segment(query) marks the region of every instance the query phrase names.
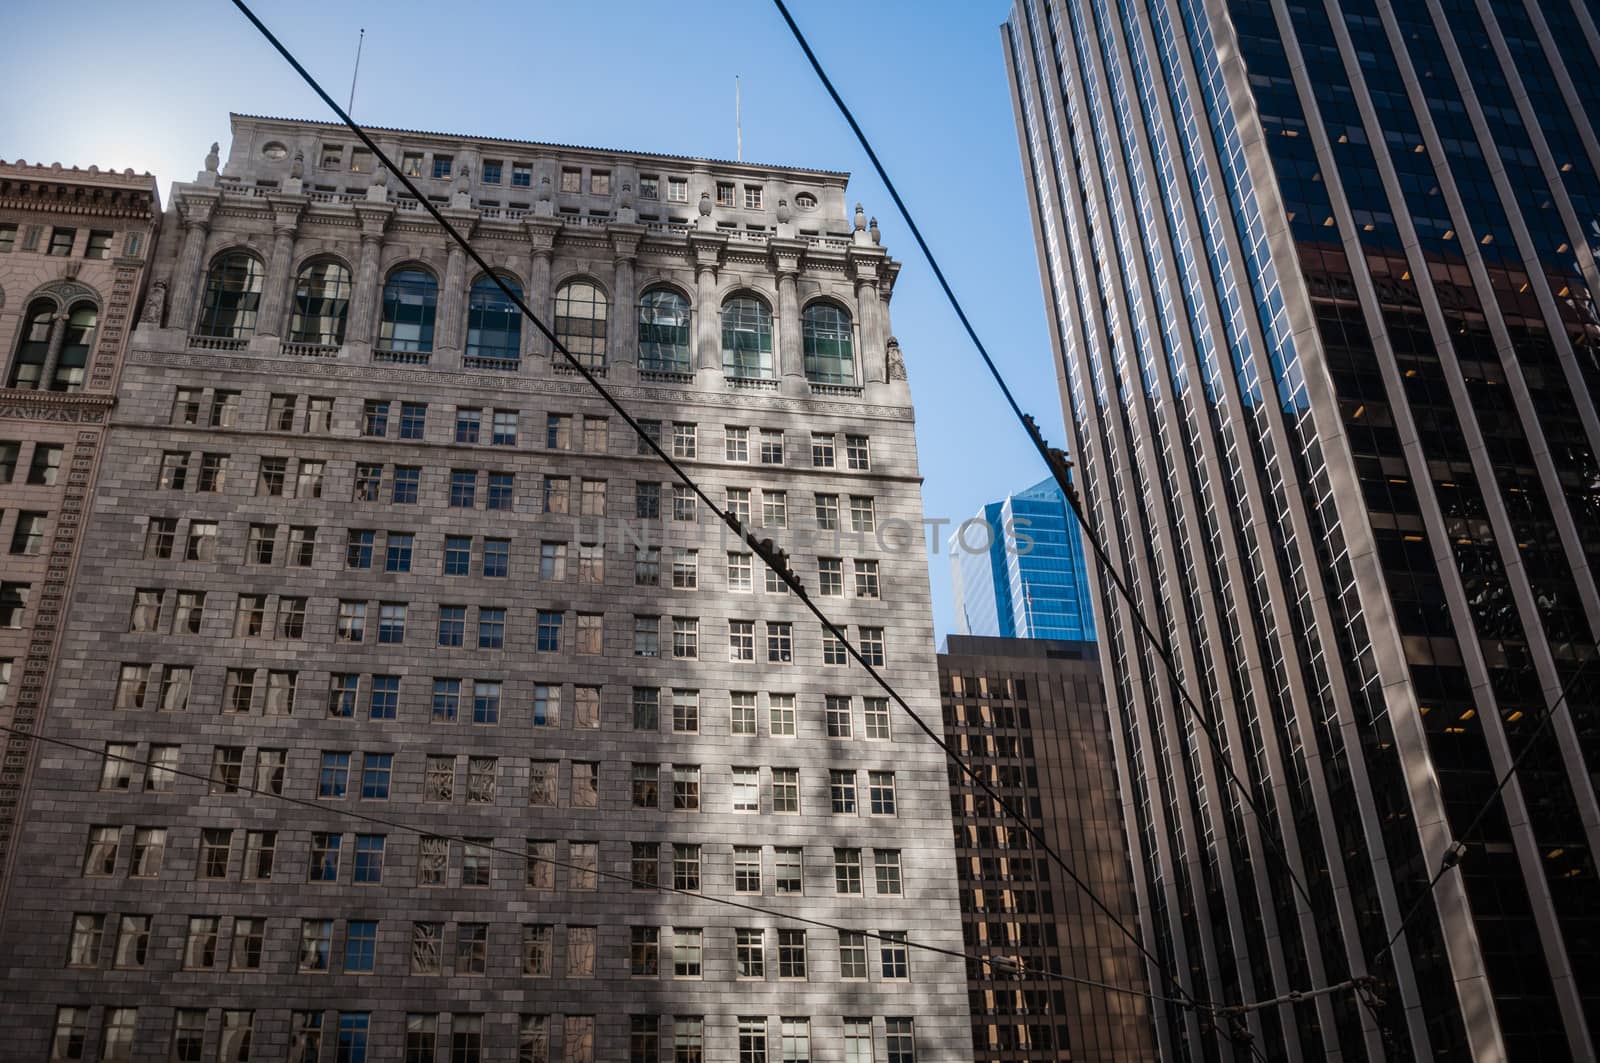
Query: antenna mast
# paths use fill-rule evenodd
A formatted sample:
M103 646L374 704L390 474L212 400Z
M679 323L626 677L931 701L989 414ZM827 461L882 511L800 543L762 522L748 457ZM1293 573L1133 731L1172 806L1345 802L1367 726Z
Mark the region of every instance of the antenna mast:
M736 74L735 83L736 136L736 161L742 162L742 120L740 102L740 78Z
M353 103L356 87L356 83L359 72L359 67L364 39L364 28L361 28L358 38L358 47L356 55L349 98L346 109L346 113L353 113Z

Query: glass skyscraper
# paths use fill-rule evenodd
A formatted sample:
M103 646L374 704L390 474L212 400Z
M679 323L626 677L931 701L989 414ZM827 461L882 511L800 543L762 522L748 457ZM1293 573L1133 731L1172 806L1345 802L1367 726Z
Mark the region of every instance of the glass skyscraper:
M971 521L966 522L951 536L950 544L959 633L980 636L1091 641L1095 638L1093 613L1079 526L1054 480L1050 478L987 506Z
M1600 1035L1600 802L1600 669L1591 664L1600 627L1600 312L1600 41L1595 12L1580 0L1019 0L1002 32L1077 472L1092 531L1105 541L1220 741L1209 742L1122 601L1091 575L1143 937L1187 993L1204 1002L1258 1001L1372 975L1380 1001L1342 990L1248 1011L1241 1022L1212 1021L1203 1009L1156 1003L1163 1059L1593 1060ZM1526 755L1497 802L1476 818L1515 758ZM1258 816L1227 778L1245 779Z

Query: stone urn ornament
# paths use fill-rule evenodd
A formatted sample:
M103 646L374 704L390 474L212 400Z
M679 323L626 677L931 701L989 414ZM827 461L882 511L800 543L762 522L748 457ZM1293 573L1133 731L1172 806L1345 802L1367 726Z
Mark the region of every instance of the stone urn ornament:
M786 224L792 220L793 212L789 204L787 199L780 199L777 207L776 216L779 223Z
M713 207L710 194L703 191L698 206L699 214L703 217L709 218L711 216Z
M220 144L217 142L213 142L208 153L205 157L204 164L205 172L213 174L217 173L220 161Z
M854 230L858 232L865 231L867 227L867 217L864 211L862 204L858 202L855 207L853 226Z

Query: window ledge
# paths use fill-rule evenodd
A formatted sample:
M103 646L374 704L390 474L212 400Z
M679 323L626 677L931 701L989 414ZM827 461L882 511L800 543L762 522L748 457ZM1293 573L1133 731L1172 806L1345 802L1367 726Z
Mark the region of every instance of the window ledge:
M237 351L244 350L249 342L248 338L224 338L195 335L190 335L187 340L190 347L203 350L226 351Z
M312 358L336 358L340 350L339 346L315 343L301 343L284 341L280 346L280 352L285 355Z
M406 364L413 365L428 365L431 358L431 352L400 351L382 348L374 348L372 352L372 361L376 363Z

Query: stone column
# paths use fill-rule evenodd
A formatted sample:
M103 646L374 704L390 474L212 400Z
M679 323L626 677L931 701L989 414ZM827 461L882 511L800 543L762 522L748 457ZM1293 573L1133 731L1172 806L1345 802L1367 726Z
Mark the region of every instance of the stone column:
M447 264L444 281L440 293L436 329L435 347L442 352L453 352L461 350L463 345L462 324L469 294L465 289L465 254L460 245L453 241L449 244Z
M696 278L696 296L694 309L696 362L697 369L723 371L720 335L718 308L716 304L717 277L715 266L702 262L697 265Z
M525 227L530 243L530 254L527 289L524 293L524 299L530 309L550 328L555 328L551 312L551 268L554 243L562 225L551 217L525 221ZM554 353L543 335L531 321L523 321L521 344L524 361L529 361ZM541 185L541 194L549 186Z
M61 351L63 347L69 313L65 308L52 315L46 358L41 370L41 375L37 390L50 390L54 375L58 366Z
M350 318L346 331L346 343L371 344L374 340L376 332L374 326L375 310L379 296L382 245L388 212L373 210L359 204L356 209L361 225L361 238L360 256L350 307Z
M637 294L635 288L635 257L639 240L636 234L612 232L612 241L615 257L614 261L613 300L607 327L607 362L612 365L637 364Z
M299 220L299 205L285 209L275 204L274 243L265 281L263 304L256 328L256 335L281 338L289 328L288 309L292 303L291 287L293 279L290 275L293 262L293 248Z
M184 196L183 242L173 279L167 325L190 333L196 328L196 307L201 291L204 248L209 230L209 219L216 198L195 198L192 193Z
M857 334L857 360L861 366L863 382L874 383L885 381L887 377L884 341L879 323L880 303L876 279L870 276L858 275L855 284L856 303L859 315Z
M777 317L779 372L782 377L804 379L805 371L801 332L800 313L796 288L797 272L785 270L778 275L779 304Z

